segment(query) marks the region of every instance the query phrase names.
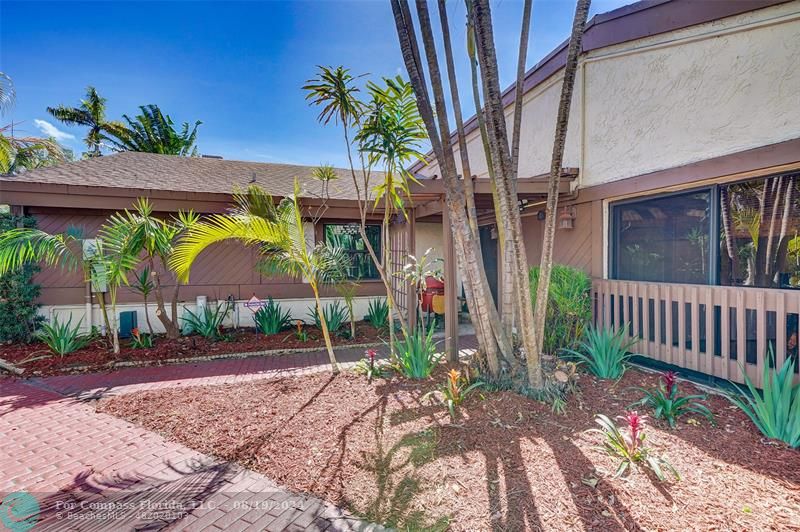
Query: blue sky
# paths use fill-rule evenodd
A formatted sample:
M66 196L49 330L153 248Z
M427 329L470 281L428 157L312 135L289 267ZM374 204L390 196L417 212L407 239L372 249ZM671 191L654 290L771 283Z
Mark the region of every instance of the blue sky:
M109 118L135 114L138 105L156 103L177 122L203 120L197 141L201 152L233 159L317 165L321 163L346 164L340 130L316 123L317 111L307 106L301 86L315 73L316 65L346 65L355 73L370 73L370 79L405 74L388 0L263 2L16 2L0 1L0 70L13 78L17 92L16 107L2 121L22 122L17 129L29 134L55 134L65 146L82 153L83 128L63 126L46 113L45 107L60 104L77 105L87 85L94 85L107 100ZM575 2L559 0L534 0L532 33L528 59L529 68L568 36ZM510 0L492 1L502 85L513 82L522 3ZM447 0L462 95L466 94L469 73L464 50L464 5L462 0ZM595 0L591 14L605 12L630 2L622 0Z

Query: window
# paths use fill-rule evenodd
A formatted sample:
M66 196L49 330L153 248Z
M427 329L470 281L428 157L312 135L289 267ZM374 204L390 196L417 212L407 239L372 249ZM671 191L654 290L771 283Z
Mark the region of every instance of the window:
M612 229L613 233L612 276L617 279L640 281L705 284L711 281L711 272L711 189L620 203L612 207Z
M324 224L324 239L326 244L336 246L345 250L350 257L351 262L347 277L354 280L369 279L379 279L379 274L359 232L359 226L355 224ZM381 257L381 227L377 225L367 225L365 229L366 234L377 256Z
M719 187L720 217L719 283L724 285L781 288L800 288L800 174L791 174L766 177Z

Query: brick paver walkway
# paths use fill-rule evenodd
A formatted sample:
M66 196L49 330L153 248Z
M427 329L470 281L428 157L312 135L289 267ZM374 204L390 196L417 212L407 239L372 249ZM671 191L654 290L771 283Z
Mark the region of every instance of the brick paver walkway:
M170 366L130 368L109 373L42 378L23 381L0 379L0 497L16 491L34 495L40 509L34 530L250 530L289 531L312 530L382 530L379 526L356 520L335 506L310 496L286 491L264 476L202 454L118 418L94 411L93 400L102 396L166 387L230 383L329 370L324 351L283 356L220 360ZM25 495L13 505L8 498L0 506L0 531L8 519L16 519L30 512L14 515L13 510L24 509ZM346 367L363 356L363 349L338 349L337 356ZM474 338L463 338L462 348L474 347Z

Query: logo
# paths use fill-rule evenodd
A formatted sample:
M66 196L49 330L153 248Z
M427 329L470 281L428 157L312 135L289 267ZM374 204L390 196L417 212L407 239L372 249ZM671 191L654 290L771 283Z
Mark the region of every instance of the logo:
M14 492L5 496L0 503L0 521L6 528L12 532L24 532L29 530L35 526L39 519L40 507L38 502L35 497L25 492Z

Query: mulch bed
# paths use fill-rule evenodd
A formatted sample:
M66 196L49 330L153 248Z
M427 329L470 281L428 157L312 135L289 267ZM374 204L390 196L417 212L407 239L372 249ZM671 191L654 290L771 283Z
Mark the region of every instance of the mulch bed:
M471 396L464 406L459 424L452 425L444 407L423 396L444 379L442 367L434 379L418 383L398 378L367 383L365 377L347 373L335 377L326 374L238 384L143 392L103 400L97 408L131 421L202 452L245 464L295 491L308 492L340 505L370 520L414 530L433 528L457 530L783 530L800 528L800 453L779 443L764 441L748 418L721 396L711 395L706 402L716 416L716 427L702 419L682 418L676 430L648 418L647 445L670 461L682 475L682 481L660 482L640 469L623 478L611 478L617 463L596 448L602 437L585 431L596 426L593 417L600 412L614 418L641 395L629 387L655 385L657 376L631 369L618 384L599 381L581 374L581 393L570 400L566 415L554 414L548 406L510 392L485 392ZM692 384L681 382L682 393L696 393Z
M163 336L155 336L152 349L135 349L129 346L130 340L121 339L121 352L115 356L104 339L98 340L82 349L61 357L51 354L48 347L43 343L0 345L0 358L25 369L24 376L48 376L81 372L94 372L112 367L115 363L133 361L147 363L158 363L169 359L194 358L230 354L275 350L325 348L321 330L307 324L304 328L310 339L305 342L298 340L291 329L274 335L257 334L251 329L228 330L226 340L212 341L197 335L170 340ZM356 336L351 339L332 335L332 342L337 346L382 342L383 333L366 322L358 322L356 326Z

